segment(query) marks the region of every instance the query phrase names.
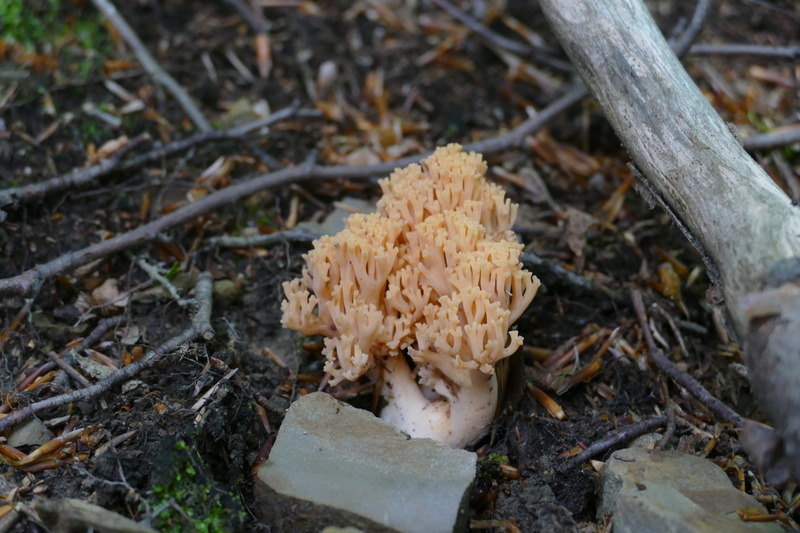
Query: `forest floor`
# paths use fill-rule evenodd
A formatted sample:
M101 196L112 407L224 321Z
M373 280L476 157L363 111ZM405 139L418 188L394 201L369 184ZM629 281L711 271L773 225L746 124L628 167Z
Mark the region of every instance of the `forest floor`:
M298 223L321 223L335 207L352 210L377 200L378 183L400 159L420 156L445 143L483 143L490 176L521 207L515 230L537 263L527 264L544 286L516 326L525 339L504 408L490 434L476 445L481 471L469 512L498 531L525 530L526 516L509 516L521 483L547 484L582 529L601 530L608 524L596 518L598 463L585 462L564 472L554 467L617 429L668 414L678 422L667 446L706 457L725 468L735 483L767 504L772 518L796 524L795 492L770 486L740 450L737 429L647 363L646 336L630 295L642 294L654 342L680 368L740 415L767 423L749 388L740 348L725 332L724 316L709 296L703 260L663 213L640 198L625 150L590 98L579 102L520 138L512 132L571 91L575 76L534 3L462 2L458 6L482 22L466 24L434 3L367 0L355 2L263 1L257 13L239 2L163 1L117 2L117 8L158 63L197 104L201 118L193 118L91 2L10 0L0 13L0 192L46 182L45 191L0 199L0 329L2 416L8 418L43 400L31 422L5 425L0 452L0 520L13 514L18 532L42 530L26 511L44 499L79 498L165 531L269 531L256 517L252 475L269 454L286 405L323 384L321 343L280 327L281 282L298 277L311 240ZM798 122L800 75L796 58L719 53L687 54L685 67L723 118L747 137ZM696 43L798 46L800 7L796 2L721 2L712 10ZM795 145L753 155L795 201L800 199L800 153ZM651 11L667 37L686 27L694 2L651 1ZM205 329L192 326L196 300L203 299L201 271L213 279L212 340L203 340ZM373 388L366 383L325 389L366 408L373 404ZM52 178L86 175L103 169L81 185ZM148 353L166 343L166 354Z

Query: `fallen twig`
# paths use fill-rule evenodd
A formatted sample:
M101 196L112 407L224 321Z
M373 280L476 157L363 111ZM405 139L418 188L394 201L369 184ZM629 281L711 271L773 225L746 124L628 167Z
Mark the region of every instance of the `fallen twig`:
M263 129L289 118L315 118L321 116L321 112L313 109L299 109L296 103L267 116L227 130L222 130L196 134L185 139L179 140L127 161L123 168L128 169L163 158L168 157L198 145L223 140L236 140L241 141L252 140L248 135L254 132Z
M800 142L800 125L794 125L796 126L779 132L759 134L743 139L742 143L745 150L752 152L757 151L765 151L783 147L792 144Z
M242 248L254 246L264 246L279 241L310 242L320 237L319 235L294 228L290 230L276 232L268 234L262 234L251 236L234 236L226 235L208 238L205 242L205 246L212 246Z
M526 268L532 268L540 276L540 272L545 272L559 281L559 282L572 287L580 292L593 293L601 292L609 296L616 301L621 300L621 297L605 288L596 286L592 281L580 275L576 274L553 262L545 259L532 252L525 252L521 255L520 260Z
M160 361L163 355L175 350L185 343L191 342L201 336L205 338L210 330L213 338L213 332L209 322L212 306L212 279L210 273L203 273L198 276L196 286L196 295L198 302L198 308L191 326L178 335L165 342L155 349L149 351L138 361L117 370L91 386L34 403L23 409L17 410L0 420L0 432L30 418L39 412L77 402L91 400L108 391L114 386L153 366Z
M670 46L673 50L676 56L681 57L685 55L690 49L693 43L699 35L708 16L711 6L711 0L700 0L697 4L691 20L686 29L682 32L680 36L675 39L670 41Z
M149 52L135 32L117 10L110 0L92 0L94 5L122 36L132 49L142 65L155 82L164 87L172 94L198 129L204 132L209 132L213 129L202 113L185 90L162 68Z
M97 325L79 344L74 350L78 352L91 347L98 343L105 333L111 329L118 327L126 318L122 315L106 318L99 321Z
M676 427L676 419L674 410L672 408L668 408L665 412L667 422L665 430L662 436L656 446L656 449L661 450L666 446L674 434Z
M714 396L701 384L690 375L682 371L668 359L656 345L649 327L646 313L641 293L634 289L631 293L631 300L648 349L648 360L660 371L672 379L696 398L712 412L737 427L741 427L744 421L741 416Z
M507 38L495 32L447 0L432 0L437 6L457 20L482 39L487 45L516 55L527 56L548 66L563 72L573 72L574 70L569 63L550 56L546 50L537 49L536 47Z
M176 303L181 307L186 307L196 304L195 300L190 298L186 299L180 296L177 288L164 276L159 272L158 268L148 263L142 258L135 258L134 261L143 271L145 271L152 280L159 283L163 287L164 287Z
M91 386L91 383L84 376L68 363L62 359L59 355L54 352L48 352L48 358L71 377L73 381L81 387L85 388Z
M162 232L226 205L266 189L290 183L318 179L360 179L387 174L395 169L417 162L430 154L421 154L393 161L359 167L340 165L331 166L301 165L265 174L212 193L198 201L184 206L158 219L132 230L74 252L69 252L47 263L36 266L14 277L0 280L0 294L10 294L25 295L37 292L43 282L54 276L126 249L151 241ZM507 134L495 138L466 145L465 149L488 154L521 145L527 136L539 130L560 113L579 101L586 91L583 87L569 92Z
M647 419L610 433L604 438L596 442L581 452L569 458L555 467L558 472L564 473L576 467L595 456L608 450L617 445L635 438L667 424L667 417L663 416L659 416Z
M140 135L123 146L111 156L90 167L76 169L65 175L59 176L40 182L20 187L14 187L0 191L0 208L18 202L28 202L46 195L72 188L85 185L114 170L120 168L124 157L137 147L149 139L149 135Z
M270 115L230 129L196 134L187 138L175 141L124 161L124 157L148 139L147 135L138 136L122 147L110 157L93 166L74 170L67 174L23 187L0 190L0 208L13 203L26 203L50 194L79 186L84 186L116 170L127 170L180 153L198 145L225 140L235 140L243 142L248 149L252 151L256 148L252 144L252 139L249 134L269 127L280 121L293 117L304 118L322 116L319 111L311 109L299 109L296 103Z
M760 57L770 57L792 59L800 58L800 46L788 46L784 47L743 44L713 44L699 43L690 47L688 55L744 55Z
M258 9L254 9L249 6L242 0L226 0L224 1L236 9L251 28L255 35L254 42L255 52L260 76L264 79L268 77L272 67L271 52L268 34L268 26L262 12Z

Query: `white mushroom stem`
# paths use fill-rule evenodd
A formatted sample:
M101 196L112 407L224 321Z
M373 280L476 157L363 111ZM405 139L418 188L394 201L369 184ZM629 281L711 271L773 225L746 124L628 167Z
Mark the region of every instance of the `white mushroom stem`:
M434 385L435 392L427 396L404 358L397 356L387 358L385 365L383 395L388 403L381 413L381 418L412 437L434 439L454 448L461 448L477 440L484 432L493 419L498 403L497 380L495 375L488 375L477 370L455 369L456 376L450 376L457 391L450 391L443 378Z

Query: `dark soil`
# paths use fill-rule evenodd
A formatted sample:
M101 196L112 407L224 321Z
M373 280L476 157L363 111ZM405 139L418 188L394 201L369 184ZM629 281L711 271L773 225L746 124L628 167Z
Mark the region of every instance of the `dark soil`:
M321 220L341 198L376 199L375 178L367 180L330 180L281 187L224 208L154 238L150 243L44 282L32 301L13 294L0 298L3 410L5 414L76 387L63 372L24 392L16 385L92 330L100 319L122 315L126 319L92 348L103 365L122 365L183 331L192 317L137 264L138 258L175 274L174 283L203 269L232 288L214 300L214 341L187 345L147 372L91 401L60 406L38 415L55 434L87 427L84 437L52 453L52 462L28 469L0 464L0 487L12 502L30 503L36 498L68 497L86 500L167 531L270 530L254 518L253 472L266 458L281 421L280 411L260 407L253 390L278 408L319 387L323 376L319 342L284 331L280 324L281 282L298 276L309 243L282 241L262 247L228 248L205 244L213 236L282 230L295 213L297 220ZM643 361L646 349L629 299L629 289L643 290L646 302L662 309L652 315L652 326L673 360L741 415L763 420L742 375L739 347L718 335L702 261L662 212L650 209L633 191L625 152L593 104L587 102L562 115L524 148L488 155L490 174L521 207L517 231L529 250L592 281L589 291L543 270L543 288L517 326L527 343L518 360L524 380L509 384L505 409L491 432L475 448L482 460L471 508L474 519L512 520L521 531L602 529L595 516L597 473L588 465L560 474L554 468L564 457L606 436L611 430L679 406L684 420L670 444L703 453L724 467L735 463L746 472L747 488L779 496L739 454L736 431ZM567 90L570 75L534 61L530 63L551 78L549 89L538 75L516 75L493 48L432 5L395 2L340 2L264 8L273 66L267 79L259 78L251 28L228 2L170 1L115 2L161 65L193 96L211 122L222 128L253 120L259 100L275 111L292 104L326 110L327 118L290 119L246 140L208 143L157 162L111 173L92 185L8 208L0 221L0 278L11 277L75 250L125 232L186 204L188 194L201 195L282 165L349 163L348 155L361 146L382 160L424 152L447 142L465 143L502 134L527 118L526 107L541 109ZM116 67L114 61L136 61L129 49L103 26L91 3L62 2L48 31L32 43L14 45L5 26L0 67L0 188L42 181L87 165L92 152L109 140L148 133L153 140L136 153L192 135L193 127L178 104L135 63ZM721 56L687 59L689 71L723 116L746 133L796 120L798 78L789 61ZM796 44L800 10L793 2L743 3L720 1L699 41L775 45ZM581 366L588 362L615 327L621 329L598 374L555 394L573 370L565 363L548 371L542 363L549 352L599 333L580 355ZM535 6L512 0L504 11L542 38L552 58L566 61ZM660 2L655 17L668 35L691 15L691 3ZM546 391L567 414L556 420L530 393L529 382ZM141 111L123 114L124 101L109 91L110 79L144 104ZM330 392L366 408L372 403L372 388L351 394L348 384ZM234 163L228 172L209 179L202 172L223 155ZM96 290L109 280L128 298L109 303ZM329 89L320 86L319 68L332 60L338 69ZM488 26L509 38L521 39L497 18ZM788 192L772 157L764 156L764 166ZM41 531L36 522L22 517L17 531ZM717 439L689 439L695 428ZM201 408L196 402L216 384L217 388ZM797 151L782 155L797 166ZM45 2L26 6L28 17ZM767 70L773 77L754 73L751 66ZM373 86L382 77L384 98Z

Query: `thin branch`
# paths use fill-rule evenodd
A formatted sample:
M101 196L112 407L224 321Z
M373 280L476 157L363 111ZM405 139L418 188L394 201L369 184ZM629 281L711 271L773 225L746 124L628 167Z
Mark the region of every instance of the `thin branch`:
M689 50L688 55L742 55L758 57L769 57L789 59L796 59L800 57L800 46L770 46L743 44L710 44L702 43L693 45Z
M111 329L118 327L126 318L122 315L112 317L100 320L95 328L80 342L78 346L73 349L77 352L80 352L97 344L106 332Z
M656 345L649 327L641 292L634 289L631 293L631 300L648 349L648 359L658 370L672 379L696 398L712 412L737 427L741 427L744 419L736 412L714 396L695 379L672 363Z
M262 130L281 121L291 118L315 118L321 116L321 112L313 109L299 109L295 103L270 115L230 129L197 134L181 140L173 142L162 147L132 159L122 167L126 170L130 168L171 156L202 144L224 140L235 140L240 141L251 140L248 135L256 131Z
M532 252L525 252L521 255L520 260L527 269L531 267L536 271L540 272L544 271L559 281L559 282L572 287L581 292L595 293L600 292L606 292L588 279L582 276L576 274L551 261L544 259ZM614 294L610 294L615 300L620 299Z
M213 129L186 91L159 65L141 41L135 32L117 10L110 0L92 0L94 5L122 36L132 49L142 65L155 82L165 87L175 98L198 129L204 132L209 132Z
M397 168L418 162L429 154L421 154L392 161L358 167L342 165L330 166L300 165L265 174L212 193L198 201L184 206L158 219L132 230L74 252L69 252L47 263L36 266L14 277L0 280L0 295L9 294L25 295L37 292L43 282L57 275L113 254L151 241L164 231L192 220L202 215L266 189L292 183L321 179L362 179L378 175L386 175ZM466 145L465 149L487 154L519 146L524 142L525 137L538 131L561 112L579 101L585 93L584 87L569 92L536 115L530 118L509 133L495 138Z
M712 0L700 0L697 4L691 20L685 31L676 39L669 43L676 56L683 57L690 50L692 43L696 40L700 33L711 9Z
M487 154L504 150L522 145L526 137L539 131L548 123L561 113L575 105L589 95L588 90L581 84L571 88L562 96L537 113L532 116L507 134L493 138L465 145L465 149Z
M483 24L454 5L447 0L430 0L436 5L444 11L463 24L471 31L477 35L488 44L519 55L528 55L532 50L530 46L508 38L496 33L489 29Z
M49 352L47 357L72 378L72 380L80 386L84 388L91 386L91 382L66 361L62 359L59 355L54 352Z
M674 410L672 408L668 408L665 412L667 422L665 431L656 446L656 450L663 450L670 440L674 434L676 429L676 419Z
M533 59L563 72L573 72L572 66L567 62L553 58L544 51L531 46L505 37L495 32L447 0L432 0L432 2L460 22L484 41L487 45L521 56L529 56Z
M197 281L195 287L195 298L198 303L198 308L196 313L192 320L192 326L195 332L208 342L213 339L215 335L214 330L210 322L211 318L213 294L213 281L210 273L205 272L198 275Z
M291 229L293 230L279 231L274 233L251 236L235 236L225 235L206 239L205 246L215 246L224 247L243 248L255 246L264 246L279 241L310 242L320 237L319 235L298 229Z
M800 125L795 124L794 126L778 132L761 134L756 135L743 139L743 146L748 152L761 151L766 151L784 147L796 143L800 143Z
M223 0L228 4L236 9L240 14L246 23L250 26L252 31L257 34L267 32L267 26L266 21L260 11L253 9L241 0Z
M180 306L184 308L195 304L196 303L194 299L185 299L179 294L179 290L164 276L159 272L158 268L148 263L142 258L130 258L144 271L145 271L152 280L157 282L169 292L174 301Z
M20 187L7 189L0 191L0 208L18 202L28 202L46 195L85 185L92 182L98 178L119 168L125 156L150 138L145 134L135 138L123 146L111 156L90 167L76 169L65 175L59 176L40 182Z
M562 474L576 467L595 456L608 450L613 447L642 435L667 424L667 418L664 416L657 416L631 425L610 433L604 438L596 442L581 452L573 456L556 466L556 470Z
M163 355L175 350L184 344L206 336L210 325L209 320L211 312L212 280L210 274L204 273L197 276L196 293L198 301L198 310L191 326L177 336L170 339L155 349L148 352L138 361L115 371L91 386L34 403L23 409L17 410L0 420L0 433L13 426L43 411L69 404L93 399L106 392L116 385L125 381L145 370L152 367L160 361ZM213 329L210 334L213 338Z
M322 116L318 110L308 109L298 109L297 104L293 104L270 115L230 129L197 134L168 144L123 162L123 158L143 142L150 138L146 135L139 136L121 148L110 157L93 166L75 170L66 175L56 177L24 187L7 189L0 191L0 208L12 203L26 203L50 194L79 186L84 186L116 170L127 170L180 153L198 145L225 140L236 140L244 143L249 150L253 151L251 133L264 129L280 121L293 117L304 118Z

